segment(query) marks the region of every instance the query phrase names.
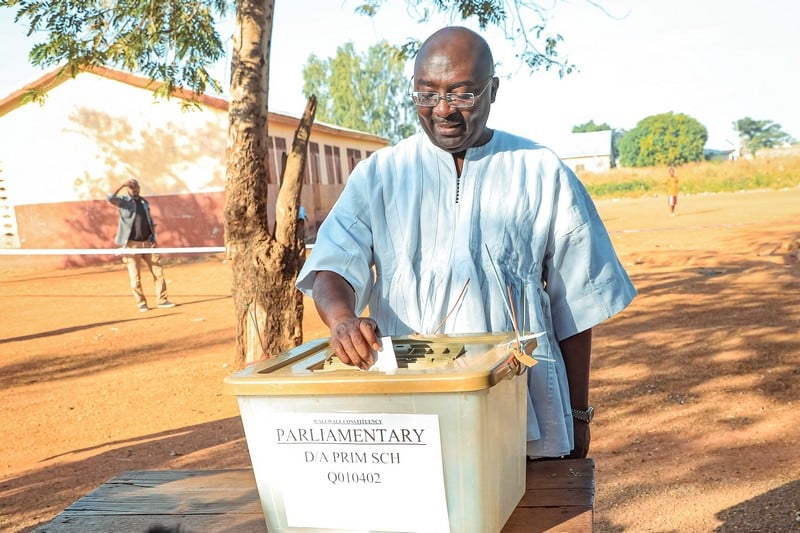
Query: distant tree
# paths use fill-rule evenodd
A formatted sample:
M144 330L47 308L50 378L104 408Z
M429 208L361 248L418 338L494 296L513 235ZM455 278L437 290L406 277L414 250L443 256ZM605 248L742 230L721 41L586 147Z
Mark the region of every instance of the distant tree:
M668 112L663 114L649 116L642 120L619 141L620 164L624 166L641 167L659 165L673 165L702 160L704 147L708 137L707 129L695 119L685 114Z
M593 120L591 120L583 124L577 125L572 128L572 133L580 133L601 131L612 130L612 127L605 123L599 124L595 124Z
M407 94L409 82L404 73L406 60L399 53L398 49L389 45L385 40L370 47L366 53L359 55L351 42L337 48L336 56L323 60L312 54L303 69L304 87L304 96L317 95L317 120L386 137L394 143L417 131L417 122L415 109Z
M515 57L532 72L542 69L548 71L555 68L560 78L575 71L576 66L560 56L557 48L564 38L559 34L547 32L547 27L557 2L538 0L405 0L407 13L420 23L429 21L434 14L441 13L447 14L455 24L460 20L476 20L481 31L492 25L504 33L505 38L515 43L517 52ZM360 0L354 12L373 17L388 0ZM408 39L399 49L404 57L413 58L422 43L415 39ZM586 4L608 14L602 0L583 0Z
M620 143L622 138L627 134L627 130L619 128L613 130L612 137L612 156L611 167L616 167L619 161L620 157Z
M791 136L781 130L780 124L767 120L756 120L749 117L745 117L738 120L733 123L734 128L738 133L741 145L741 152L755 155L758 150L764 148L770 148L791 140Z
M173 95L179 88L187 88L202 95L209 87L218 92L222 90L221 84L210 75L209 67L224 56L225 49L216 28L216 18L225 16L232 6L225 0L199 0L190 3L123 0L109 3L103 0L84 0L80 2L56 2L45 0L0 0L0 7L18 7L15 23L29 20L29 36L47 34L47 39L34 45L29 54L31 63L38 66L61 65L59 76L66 74L74 77L83 69L98 66L114 67L144 75L159 83L152 83L151 89L159 96ZM25 100L45 101L45 92L32 90L26 94Z

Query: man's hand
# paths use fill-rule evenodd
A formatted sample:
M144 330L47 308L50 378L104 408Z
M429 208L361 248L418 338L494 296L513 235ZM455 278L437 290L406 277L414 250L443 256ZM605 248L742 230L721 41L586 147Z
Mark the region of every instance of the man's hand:
M371 318L355 317L331 325L331 336L330 343L337 356L346 364L355 366L363 370L368 369L375 361L372 351L380 349L380 343L376 335L377 325Z
M375 361L372 351L380 349L380 343L377 337L377 323L370 318L358 317L355 313L355 294L351 285L339 275L330 271L320 271L316 274L313 286L313 296L316 307L322 319L330 328L331 333L330 342L337 356L346 364L353 365L364 370L368 369Z
M583 458L587 457L589 449L591 437L590 436L590 424L584 422L573 418L574 436L574 448L570 454L566 458L572 459L579 458Z
M130 179L125 181L113 192L112 192L110 196L114 197L118 196L118 195L122 189L126 188L130 189L131 184L135 181L132 179Z

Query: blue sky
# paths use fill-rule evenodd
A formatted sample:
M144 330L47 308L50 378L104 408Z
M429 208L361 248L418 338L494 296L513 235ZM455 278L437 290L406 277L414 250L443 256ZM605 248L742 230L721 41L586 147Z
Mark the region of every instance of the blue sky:
M492 46L501 79L500 90L490 118L490 125L547 143L568 134L574 125L590 120L629 130L646 116L670 111L691 115L709 129L708 147L724 149L737 140L730 124L743 116L778 122L787 133L800 140L800 38L796 29L800 14L800 0L598 0L608 15L585 0L544 0L540 3L555 6L549 13L548 29L565 37L559 49L580 71L560 79L555 72L528 73L514 58L514 47L495 29L484 34ZM270 109L300 115L306 102L302 95L302 68L311 53L323 58L334 55L337 47L351 41L362 52L382 38L399 44L409 37L422 39L441 26L454 22L440 17L427 24L418 24L406 14L403 1L392 0L374 20L352 13L359 0L276 0L270 75ZM36 38L25 38L25 28L13 25L13 10L0 8L0 42L4 51L0 63L0 96L4 96L42 73L28 64L27 55ZM223 82L227 83L228 64L220 64L216 71ZM223 23L220 31L229 33L232 25Z

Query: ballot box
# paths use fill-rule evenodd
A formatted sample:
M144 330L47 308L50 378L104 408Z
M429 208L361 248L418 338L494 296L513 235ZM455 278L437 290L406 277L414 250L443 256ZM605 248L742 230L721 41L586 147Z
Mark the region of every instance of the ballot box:
M225 378L225 391L237 397L264 515L270 532L365 531L499 532L525 492L525 457L527 373L510 351L514 334L418 335L391 338L398 368L391 370L359 370L339 362L326 339L313 340L275 357L252 365Z

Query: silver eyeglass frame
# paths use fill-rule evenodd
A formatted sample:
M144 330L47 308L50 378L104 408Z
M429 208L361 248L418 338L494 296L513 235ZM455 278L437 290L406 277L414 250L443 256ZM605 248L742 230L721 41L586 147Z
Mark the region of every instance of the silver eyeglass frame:
M470 109L474 107L478 99L483 95L494 80L494 74L487 81L483 89L477 93L470 92L460 93L445 93L443 97L439 92L431 91L410 91L409 95L416 106L424 108L435 108L443 98L446 101L449 107L456 109ZM431 104L421 104L417 102L419 95L436 95L436 101ZM472 100L470 105L454 105L453 99L461 99L469 96ZM413 76L410 81L410 84L413 88Z

